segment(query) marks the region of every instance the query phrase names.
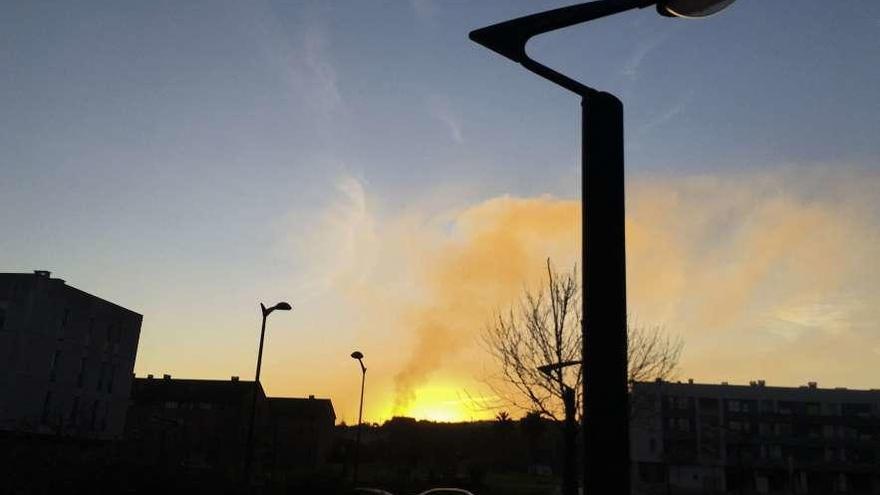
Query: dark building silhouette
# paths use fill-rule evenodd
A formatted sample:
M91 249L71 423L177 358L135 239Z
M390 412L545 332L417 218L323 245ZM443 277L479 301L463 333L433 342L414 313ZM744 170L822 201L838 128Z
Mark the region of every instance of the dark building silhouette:
M264 448L268 456L268 466L274 471L294 471L302 469L312 470L322 466L330 454L333 438L336 415L330 399L309 398L268 398L268 423L264 433Z
M880 390L819 389L815 382L803 387L772 387L759 380L748 385L677 383L659 381L633 384L634 419L631 434L635 484L639 493L781 493L789 494L880 493Z
M226 380L176 379L166 374L162 379L151 377L135 378L126 428L127 456L139 463L165 469L217 470L233 475L241 469L250 415L254 381L241 381L236 377ZM256 386L257 404L255 452L255 469L262 471L287 471L299 469L313 469L321 464L328 454L335 416L330 399L267 398L260 384Z
M68 285L63 280L51 277L49 271L36 271L32 274L0 273L0 429L8 431L53 434L90 438L108 439L120 437L123 431L142 318L139 314Z
M125 431L125 435L129 449L128 455L140 463L172 469L179 467L237 469L241 462L254 387L254 382L243 382L234 377L229 380L172 379L169 374L160 379L151 375L146 378L135 378L132 388L131 401ZM258 408L264 407L265 397L262 387L257 386Z

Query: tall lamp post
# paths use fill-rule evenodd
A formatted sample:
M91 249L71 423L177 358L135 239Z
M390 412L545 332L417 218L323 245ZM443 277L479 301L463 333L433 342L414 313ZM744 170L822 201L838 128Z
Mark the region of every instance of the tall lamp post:
M243 477L243 481L246 487L250 484L251 479L250 476L253 457L253 439L256 413L257 395L260 384L261 363L263 350L267 316L276 310L290 311L292 307L288 302L280 302L275 305L268 308L261 303L262 319L261 331L255 379L252 396L251 411L245 453L245 463Z
M584 437L585 449L583 463L584 493L601 493L606 486L614 486L616 493L629 494L630 480L627 373L626 294L624 209L623 105L615 96L586 86L530 58L526 52L526 43L534 36L630 10L654 6L661 15L669 17L705 17L724 9L735 0L598 0L525 16L472 31L469 39L521 65L528 70L578 95L582 105L582 221L583 309Z
M354 457L353 478L353 485L357 485L359 464L359 452L361 437L363 405L364 396L365 374L367 369L363 362L363 354L359 351L354 351L351 355L352 358L357 360L360 366L362 373L362 378L360 398L359 414L356 435L356 441Z

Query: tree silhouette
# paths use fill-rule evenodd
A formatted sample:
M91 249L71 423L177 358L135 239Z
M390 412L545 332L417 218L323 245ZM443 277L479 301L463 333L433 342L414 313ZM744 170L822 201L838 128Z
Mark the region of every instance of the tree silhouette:
M576 391L576 410L581 411L582 391L582 374L580 365L560 367L543 374L538 368L550 364L580 361L582 356L581 301L579 278L576 267L565 273L558 273L547 259L547 277L540 290L525 290L521 301L504 312L495 316L482 335L482 343L498 364L499 372L485 380L503 404L528 412L535 412L559 422L564 418L563 395L568 386ZM672 378L676 369L683 344L680 338L673 338L660 326L647 326L628 324L628 372L630 382Z

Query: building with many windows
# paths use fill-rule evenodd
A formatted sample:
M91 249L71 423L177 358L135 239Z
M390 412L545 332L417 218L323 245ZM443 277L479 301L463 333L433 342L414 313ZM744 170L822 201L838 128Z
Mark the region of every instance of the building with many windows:
M65 284L64 280L51 277L48 271L36 271L32 274L0 273L0 430L64 435L88 438L110 439L122 436L142 320L142 315Z
M772 387L759 380L746 385L657 382L634 383L632 399L631 449L638 493L783 493L787 494L880 493L880 390L821 389L813 382L801 387Z

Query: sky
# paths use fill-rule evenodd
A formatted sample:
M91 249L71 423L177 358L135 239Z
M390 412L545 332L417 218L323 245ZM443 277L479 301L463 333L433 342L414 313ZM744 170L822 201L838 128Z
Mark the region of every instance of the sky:
M547 1L217 1L8 2L0 23L0 271L49 270L72 285L144 314L135 372L198 378L252 377L260 325L259 302L291 301L294 311L270 315L261 381L270 395L332 397L339 420L356 421L360 371L348 354L363 351L367 372L365 421L381 421L397 413L441 421L486 417L465 397L486 397L494 366L478 339L494 313L514 304L523 290L540 282L544 259L566 268L578 261L580 230L580 105L575 97L468 40L471 29L565 4ZM766 380L768 384L880 388L880 139L880 4L870 0L843 2L741 0L715 17L699 21L660 18L652 9L630 12L537 38L528 45L531 56L585 83L619 95L626 107L628 309L632 317L681 336L685 344L678 375L704 382Z

